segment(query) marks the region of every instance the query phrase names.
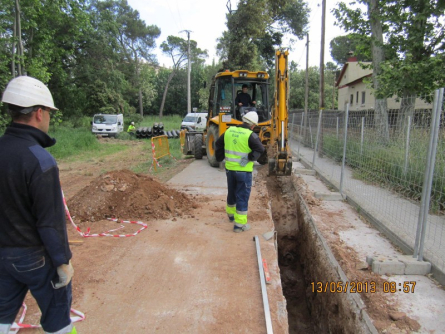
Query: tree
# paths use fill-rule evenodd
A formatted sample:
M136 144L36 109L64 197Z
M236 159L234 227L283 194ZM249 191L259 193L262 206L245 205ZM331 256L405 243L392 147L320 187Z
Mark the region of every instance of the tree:
M445 63L444 51L445 47L444 11L445 1L423 0L406 0L402 1L388 0L360 0L356 2L368 5L368 17L359 9L349 9L345 3L340 3L338 8L334 12L339 22L346 30L365 35L372 30L373 36L373 64L375 75L373 83L376 96L381 99L395 95L402 98L401 113L398 125L403 126L405 117L413 114L415 104L407 102L414 100L417 95L430 95L433 90L445 84L445 77L442 73Z
M183 67L186 62L187 58L188 42L180 37L174 36L168 36L166 41L164 41L161 45L162 52L168 56L172 59L173 65L172 69L167 79L164 90L161 104L159 112L159 117L162 117L165 103L165 101L170 83L173 78L177 73L179 69ZM197 48L197 44L196 41L190 40L190 45L191 61L197 62L201 58L207 56L207 52Z
M155 40L161 33L160 29L154 25L146 25L144 21L139 18L139 12L131 8L128 4L126 0L108 0L106 1L96 1L96 7L103 13L104 19L110 23L110 32L114 35L121 47L121 50L125 56L126 61L133 64L134 70L134 83L138 90L139 111L142 117L143 115L142 84L140 76L141 72L141 63L142 59L150 63L155 63L155 57L151 52L155 47Z
M306 3L302 0L239 0L237 10L226 15L227 21L226 23L228 30L224 32L217 45L218 53L226 68L237 69L241 68L249 70L260 70L267 66L273 66L274 62L274 51L281 43L282 37L284 33L291 33L301 39L304 35L308 20L309 10Z
M351 51L358 61L368 62L372 60L371 51L371 42L369 37L357 34L352 33L344 36L339 36L332 39L330 43L331 55L332 58L338 65L345 64L348 58L348 55Z

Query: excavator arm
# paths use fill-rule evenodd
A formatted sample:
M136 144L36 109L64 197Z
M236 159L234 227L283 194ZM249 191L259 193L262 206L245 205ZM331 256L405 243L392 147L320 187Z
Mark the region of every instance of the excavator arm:
M270 144L268 150L269 162L269 175L275 175L280 176L287 175L291 175L292 171L292 156L288 138L288 96L289 88L288 65L288 50L277 50L275 57L275 83L274 106L272 111L271 138Z

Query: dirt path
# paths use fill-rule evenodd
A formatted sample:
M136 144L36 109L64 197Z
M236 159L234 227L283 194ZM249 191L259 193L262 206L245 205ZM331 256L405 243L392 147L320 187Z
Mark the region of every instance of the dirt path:
M73 282L73 307L85 313L86 320L75 325L79 333L266 333L254 237L272 229L271 213L268 207L267 192L264 182L256 182L252 194L250 217L254 229L245 233L235 235L225 213L225 174L209 166L205 160L184 175L182 179L193 184L194 177L186 176L196 172L208 178L198 192L180 183L164 186L164 181L188 167L193 160L180 161L175 167L158 174L159 178L131 173L128 169L141 164L151 156L142 151L142 145L136 144L125 151L97 160L59 164L61 181L74 220L84 232L91 226L91 233L103 232L124 225L124 228L111 233L134 233L139 227L102 220L105 215L116 215L119 219L142 219L149 227L135 237L119 238L104 237L82 238L70 224L68 230L75 271ZM276 333L287 333L287 314L279 275L275 275L268 291L274 329ZM271 272L279 273L276 253L273 241L266 242L262 239L262 255L268 262ZM28 296L27 303L29 308L25 322L35 324L39 319L39 312L32 298ZM211 183L219 179L223 186L214 188ZM28 332L43 333L40 328Z

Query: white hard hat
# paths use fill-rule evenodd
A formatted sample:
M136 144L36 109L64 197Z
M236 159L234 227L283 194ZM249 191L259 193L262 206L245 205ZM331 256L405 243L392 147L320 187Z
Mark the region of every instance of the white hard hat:
M242 118L243 122L248 123L246 124L256 125L257 127L258 123L258 114L254 111L249 111L251 112L247 112Z
M46 85L37 79L27 76L20 76L11 80L3 93L2 102L26 108L39 105L55 110L59 110L54 105L53 97Z
M131 122L131 125L134 125L134 122Z

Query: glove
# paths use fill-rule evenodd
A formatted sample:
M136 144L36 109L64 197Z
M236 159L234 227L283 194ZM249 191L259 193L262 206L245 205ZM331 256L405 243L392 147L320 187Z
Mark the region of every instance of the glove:
M241 167L245 167L249 161L250 160L246 157L242 157L240 163L239 163Z
M72 265L70 260L68 264L63 264L58 267L57 266L57 271L59 278L59 282L54 285L54 288L57 289L61 288L69 284L73 276L74 272L73 266Z

